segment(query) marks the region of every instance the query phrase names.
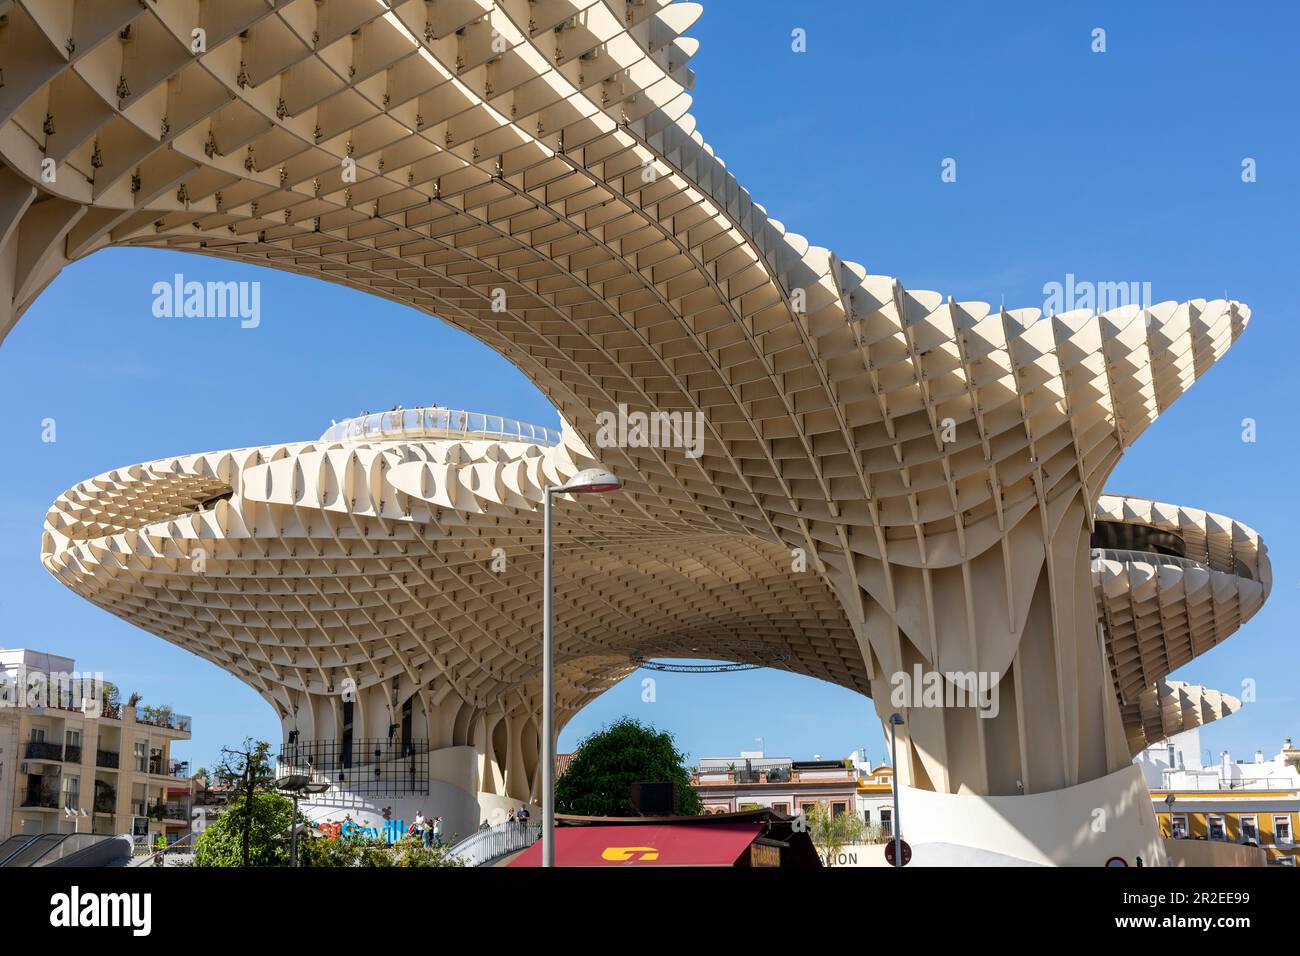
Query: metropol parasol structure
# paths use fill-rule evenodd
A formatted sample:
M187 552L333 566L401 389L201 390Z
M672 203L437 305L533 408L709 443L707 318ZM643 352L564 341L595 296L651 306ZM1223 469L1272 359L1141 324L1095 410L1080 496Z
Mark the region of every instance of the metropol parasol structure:
M689 111L697 4L646 0L0 0L0 330L7 331L63 266L109 245L176 249L320 277L412 306L472 335L515 364L559 410L559 431L442 408L403 409L335 424L316 441L192 454L118 468L68 489L47 512L41 557L52 575L99 606L222 667L257 690L281 718L288 758L321 776L360 819L395 801L439 808L462 834L503 805L538 798L543 490L595 465L621 477L622 491L561 500L556 523L557 690L560 723L650 657L683 657L777 666L868 694L883 719L902 713L897 769L908 841L948 849L948 859L1097 864L1112 855L1164 860L1151 803L1131 756L1149 744L1232 711L1239 701L1167 677L1235 631L1262 605L1272 580L1264 546L1252 529L1204 510L1103 493L1122 452L1230 348L1251 315L1238 301L1200 300L1048 315L912 290L792 233L754 202L702 138ZM900 674L937 674L950 690L972 673L992 683L997 709L890 700ZM614 412L700 422L698 453L671 442L601 441L601 420Z

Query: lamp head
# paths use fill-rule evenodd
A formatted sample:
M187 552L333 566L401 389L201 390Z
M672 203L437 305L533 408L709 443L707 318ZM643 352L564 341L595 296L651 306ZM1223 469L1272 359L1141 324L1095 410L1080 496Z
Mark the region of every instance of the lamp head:
M895 713L890 716L889 721L890 725L898 726L904 723L903 719L899 713Z
M550 490L559 493L579 494L586 493L605 493L619 490L621 486L621 481L609 471L601 468L587 468L572 476L563 486L554 487Z

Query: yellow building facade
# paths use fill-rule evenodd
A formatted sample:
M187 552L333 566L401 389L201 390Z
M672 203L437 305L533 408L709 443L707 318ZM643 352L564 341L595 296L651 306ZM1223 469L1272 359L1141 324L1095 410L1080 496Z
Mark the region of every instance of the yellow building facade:
M190 719L163 707L97 705L86 710L63 701L47 700L40 706L21 705L0 708L0 840L12 835L63 832L133 834L138 844L155 845L160 837L169 843L190 831L191 786L188 764L172 758L172 744L190 739ZM70 659L53 657L52 661L71 669ZM32 652L4 651L6 657Z
M1254 841L1266 852L1270 864L1296 866L1300 853L1296 840L1297 828L1300 824L1300 790L1222 792L1186 790L1152 790L1152 797L1162 836L1168 839L1206 840L1240 844ZM1172 807L1167 801L1171 794L1174 798Z

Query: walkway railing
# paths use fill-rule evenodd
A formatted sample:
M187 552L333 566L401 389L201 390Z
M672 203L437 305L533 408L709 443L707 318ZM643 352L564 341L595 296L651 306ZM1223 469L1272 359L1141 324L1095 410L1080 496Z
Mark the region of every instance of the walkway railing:
M1233 557L1231 573L1224 567L1217 567L1199 560L1161 553L1126 549L1108 549L1093 549L1093 557L1100 555L1103 559L1112 561L1142 563L1154 565L1171 565L1186 569L1203 569L1235 574L1239 577L1249 580L1255 579L1249 567L1240 559Z
M526 442L547 446L559 445L562 435L558 430L495 415L431 406L369 414L335 423L322 435L321 441L354 441L411 438L478 438Z
M449 852L450 856L462 860L466 866L482 866L504 855L526 849L541 837L541 824L504 823L481 830L455 844Z

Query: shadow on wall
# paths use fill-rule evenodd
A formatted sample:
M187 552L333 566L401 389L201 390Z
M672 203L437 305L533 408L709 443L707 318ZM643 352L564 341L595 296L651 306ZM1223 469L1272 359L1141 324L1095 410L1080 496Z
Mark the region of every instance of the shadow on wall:
M990 858L984 862L969 860L966 865L1104 866L1110 858L1121 857L1128 866L1136 866L1139 855L1144 866L1166 866L1165 846L1140 768L1133 764L1112 774L1065 789L1018 796L986 796L939 793L900 787L900 816L902 835L915 850L917 863L926 864L921 849L928 843L948 850L931 850L951 866L956 850L978 848Z

